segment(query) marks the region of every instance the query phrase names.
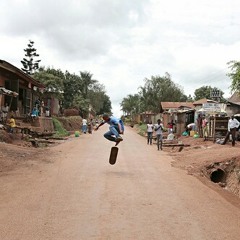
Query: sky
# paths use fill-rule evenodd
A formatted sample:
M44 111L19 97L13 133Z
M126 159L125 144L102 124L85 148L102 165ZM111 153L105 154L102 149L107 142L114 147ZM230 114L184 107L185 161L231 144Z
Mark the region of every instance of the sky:
M104 85L112 103L113 115L120 117L122 113L120 105L121 101L130 94L135 94L139 92L139 87L144 85L144 79L154 76L165 76L166 72L170 74L172 81L180 86L183 90L184 94L193 96L196 89L205 86L217 87L225 93L224 97L227 98L231 96L230 88L231 80L226 74L230 72L228 62L234 60L240 61L240 13L239 0L170 0L166 1L160 0L67 0L0 0L0 59L4 60L19 68L23 67L21 61L25 54L23 50L30 40L34 41L34 46L40 56L41 66L50 67L77 74L81 71L87 71L93 74L93 79Z

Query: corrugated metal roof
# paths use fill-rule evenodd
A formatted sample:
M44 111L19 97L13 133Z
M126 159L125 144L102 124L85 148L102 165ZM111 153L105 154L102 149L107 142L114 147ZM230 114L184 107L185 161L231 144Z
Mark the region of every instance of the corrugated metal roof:
M192 102L161 102L161 105L163 109L172 109L170 108L174 109L184 107L190 108L194 108L194 106Z
M240 105L240 93L235 92L228 100L228 102L233 103L239 105Z
M202 98L204 99L201 99L192 103L195 105L201 105L205 103L216 103L218 102L210 99Z

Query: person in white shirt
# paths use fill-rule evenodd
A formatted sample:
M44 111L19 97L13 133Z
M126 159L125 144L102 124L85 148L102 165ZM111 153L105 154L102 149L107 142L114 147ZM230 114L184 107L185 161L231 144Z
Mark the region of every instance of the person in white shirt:
M154 130L156 131L157 143L157 147L159 151L159 147L162 151L162 138L163 140L162 134L163 128L163 124L162 124L160 119L158 119L157 122L158 123L154 125Z
M87 131L87 121L84 117L82 120L82 131L85 135Z
M228 131L224 141L222 144L222 145L226 144L227 140L228 141L230 133L232 136L232 146L235 146L235 137L237 128L240 126L240 122L235 118L233 117L235 116L231 116L231 117L228 122Z
M204 116L206 115L203 115L202 120L202 129L203 133L204 141L206 141L208 136L208 121L206 117Z
M153 145L152 144L152 139L153 133L154 125L153 125L151 120L149 120L149 123L147 125L147 144Z

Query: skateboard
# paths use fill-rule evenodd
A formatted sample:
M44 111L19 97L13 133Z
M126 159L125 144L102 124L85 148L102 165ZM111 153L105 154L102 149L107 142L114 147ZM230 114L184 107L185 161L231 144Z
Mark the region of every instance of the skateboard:
M117 157L118 153L118 147L112 147L111 150L109 159L109 163L112 165L114 165L116 162Z

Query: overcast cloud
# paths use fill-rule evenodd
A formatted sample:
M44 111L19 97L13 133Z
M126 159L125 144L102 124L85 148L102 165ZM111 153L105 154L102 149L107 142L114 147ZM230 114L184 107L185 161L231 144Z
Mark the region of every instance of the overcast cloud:
M24 56L24 52L29 40L33 40L43 66L48 66L78 74L81 71L88 71L93 74L93 78L105 85L107 93L111 99L114 114L120 116L120 101L129 94L134 94L138 92L138 87L144 84L144 78L149 78L156 75L164 76L167 71L171 75L173 81L183 87L184 93L193 95L195 89L207 85L220 88L225 93L225 97L229 97L231 80L225 75L229 72L227 62L234 60L239 60L240 38L240 9L238 0L170 0L166 1L160 0L70 0L66 1L60 0L0 0L0 58L20 68L22 67L20 62Z

